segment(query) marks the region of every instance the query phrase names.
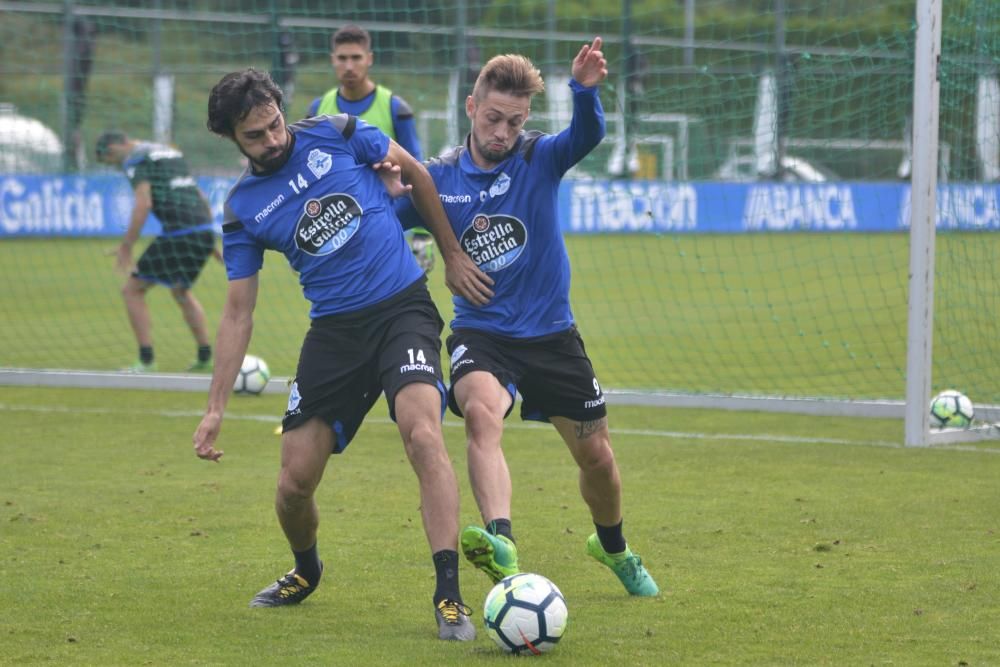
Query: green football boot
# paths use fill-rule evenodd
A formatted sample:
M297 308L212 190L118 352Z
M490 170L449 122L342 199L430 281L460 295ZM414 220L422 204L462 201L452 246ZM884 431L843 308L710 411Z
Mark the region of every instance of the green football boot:
M588 554L612 570L629 593L636 596L656 596L659 592L659 588L642 563L641 558L634 554L627 546L625 551L619 554L609 554L605 552L596 533L587 538L586 549Z
M212 373L213 369L213 364L211 360L203 361L197 361L197 360L187 368L187 372L194 373Z
M460 543L465 557L477 568L484 572L495 584L506 577L520 572L518 565L517 552L515 544L507 538L501 535L493 535L478 526L469 526L462 531Z

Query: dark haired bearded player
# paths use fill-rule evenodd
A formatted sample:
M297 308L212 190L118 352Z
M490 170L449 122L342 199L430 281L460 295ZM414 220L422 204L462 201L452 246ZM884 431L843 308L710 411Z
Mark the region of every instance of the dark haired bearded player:
M267 74L250 69L225 75L210 93L208 129L233 141L250 163L227 197L223 225L224 259L230 283L217 337L217 358L205 414L193 437L197 456L217 462L224 452L215 448L227 400L250 339L264 250L279 250L298 273L305 298L311 303L311 325L304 341L283 421L281 464L275 502L276 513L296 562L293 569L254 597L250 606L267 607L299 603L316 589L324 569L317 553L318 512L314 495L331 455L343 452L383 391L419 484L422 519L437 579L433 600L440 639L471 640L476 636L458 587L458 485L444 444L441 426L445 394L439 356L442 322L426 287L426 278L406 243L386 188L372 165L389 159L412 186L413 198L435 235L446 265L446 284L472 303L485 303L491 294L488 279L459 248L443 214L434 185L423 166L377 128L349 115L319 116L286 126L282 111L283 94Z

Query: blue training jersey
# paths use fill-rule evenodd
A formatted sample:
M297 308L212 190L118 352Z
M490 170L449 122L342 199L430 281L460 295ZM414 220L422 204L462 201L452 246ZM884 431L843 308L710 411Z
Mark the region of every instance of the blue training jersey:
M557 215L558 186L563 175L600 143L605 133L605 122L597 88L585 88L572 79L574 110L570 126L555 136L523 130L510 156L491 170L481 170L472 159L466 146L457 147L426 164L440 194L440 199L459 243L478 267L494 278L494 296L486 306L477 307L459 296L453 297L455 316L451 329L472 328L516 338L531 338L567 330L574 322L569 300L570 266ZM419 223L419 217L408 197L397 200L397 210L406 228Z
M251 277L262 268L265 248L282 252L298 274L305 298L311 303L311 318L359 310L389 298L424 277L405 240L391 200L379 176L370 165L383 159L388 152L388 137L377 128L346 114L313 117L288 126L293 145L289 159L278 170L258 175L247 169L227 195L223 226L223 255L229 280Z

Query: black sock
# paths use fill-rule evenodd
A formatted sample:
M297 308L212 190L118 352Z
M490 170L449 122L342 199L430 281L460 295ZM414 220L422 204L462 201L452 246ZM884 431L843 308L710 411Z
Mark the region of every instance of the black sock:
M623 521L621 521L617 524L609 527L602 526L594 523L598 537L605 552L609 554L616 554L624 552L627 547L622 529Z
M198 346L197 355L197 361L203 363L209 361L211 358L211 346L209 345Z
M318 556L317 545L314 544L311 548L303 551L293 551L296 565L295 568L296 573L304 578L310 585L315 587L319 582L322 570L322 566Z
M148 365L152 363L154 358L153 347L151 346L139 346L139 359L141 363Z
M441 550L432 555L436 576L436 588L433 600L435 606L446 598L458 602L462 602L459 586L459 562L457 550Z
M507 538L512 542L515 542L512 533L511 520L506 518L497 518L486 523L485 526L486 531L494 535L501 535Z

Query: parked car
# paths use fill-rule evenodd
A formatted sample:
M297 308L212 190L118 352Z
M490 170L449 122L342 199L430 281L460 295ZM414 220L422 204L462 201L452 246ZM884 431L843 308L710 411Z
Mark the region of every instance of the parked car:
M781 170L776 180L782 182L803 182L816 183L839 180L837 175L828 169L799 157L786 155L781 159ZM754 156L750 154L743 155L731 155L717 170L714 176L715 180L742 182L750 182L764 180L769 180L762 177L756 172L756 161Z
M19 114L13 105L0 103L0 174L51 173L63 171L63 145L58 135L50 128L37 119Z

